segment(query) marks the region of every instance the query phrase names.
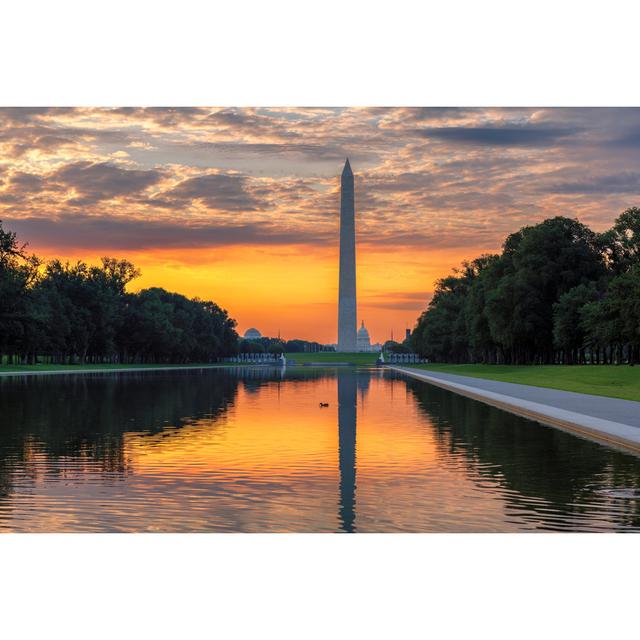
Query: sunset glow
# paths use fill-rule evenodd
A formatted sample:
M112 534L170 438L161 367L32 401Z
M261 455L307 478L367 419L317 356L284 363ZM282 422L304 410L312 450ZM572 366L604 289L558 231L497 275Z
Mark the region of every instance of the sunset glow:
M237 320L240 334L253 325L265 335L335 342L337 316L339 175L346 156L350 158L356 179L358 317L366 322L374 342L401 336L426 306L436 281L465 259L498 250L506 234L554 215L576 217L596 230L604 230L634 199L640 188L640 175L631 169L637 165L640 112L636 109L556 109L270 108L0 109L0 220L41 257L97 262L102 254L131 259L143 274L130 285L132 290L156 286L217 302Z

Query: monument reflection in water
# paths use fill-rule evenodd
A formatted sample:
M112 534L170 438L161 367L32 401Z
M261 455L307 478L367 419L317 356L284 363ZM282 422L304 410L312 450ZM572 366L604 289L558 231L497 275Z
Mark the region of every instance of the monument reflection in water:
M339 452L340 484L340 523L343 530L347 532L354 532L355 512L356 462L356 434L357 412L357 384L358 376L346 371L338 371L337 377Z
M640 459L543 426L420 382L377 369L303 367L285 371L264 368L13 378L0 378L0 531L196 531L225 532L562 531L640 531Z

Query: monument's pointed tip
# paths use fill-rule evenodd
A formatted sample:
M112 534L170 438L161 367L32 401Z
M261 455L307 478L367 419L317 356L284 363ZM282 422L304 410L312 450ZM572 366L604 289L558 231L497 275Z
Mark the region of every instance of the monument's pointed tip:
M343 175L353 175L349 160L347 157L346 160L343 170Z

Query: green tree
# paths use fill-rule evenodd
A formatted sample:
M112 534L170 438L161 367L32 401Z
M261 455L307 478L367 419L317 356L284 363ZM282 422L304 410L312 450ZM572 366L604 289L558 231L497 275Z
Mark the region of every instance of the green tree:
M284 345L281 341L276 341L269 345L267 352L278 356L284 353Z
M555 347L561 351L562 361L567 364L572 364L585 361L584 350L586 343L587 332L583 318L583 308L589 303L597 302L600 297L595 282L583 284L577 286L562 295L557 303L553 304L553 331Z
M29 343L29 296L31 288L37 281L39 274L40 260L34 255L28 255L26 251L27 245L18 243L16 233L3 230L2 222L0 220L0 363L3 355L7 354L11 360L27 357L26 348Z
M600 237L610 266L613 272L617 274L626 272L640 262L640 208L633 207L624 211L616 220L612 228Z
M553 308L562 295L580 285L598 281L606 275L602 238L577 221L563 217L555 217L534 226L525 227L506 238L501 256L483 256L471 262L465 262L453 275L438 281L434 295L427 309L419 319L414 334L414 343L420 354L431 359L452 362L550 363L556 360Z

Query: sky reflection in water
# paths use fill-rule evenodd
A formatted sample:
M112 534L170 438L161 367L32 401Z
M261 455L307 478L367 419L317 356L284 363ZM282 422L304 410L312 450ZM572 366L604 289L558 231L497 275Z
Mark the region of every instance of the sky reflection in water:
M0 379L0 531L303 531L419 531L617 531L640 530L640 459L531 422L428 385L375 369L325 369L279 371L266 369L157 372Z

